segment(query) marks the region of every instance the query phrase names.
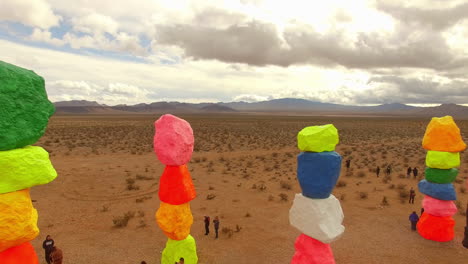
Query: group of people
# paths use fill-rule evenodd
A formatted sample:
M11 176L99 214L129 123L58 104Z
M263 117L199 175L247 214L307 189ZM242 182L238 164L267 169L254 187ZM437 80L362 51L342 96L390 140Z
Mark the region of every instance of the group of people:
M42 246L45 251L45 258L47 263L50 264L62 264L63 256L62 250L56 247L54 241L51 237L50 235L47 235L45 240L43 242L43 246Z
M391 174L392 170L391 164L390 166L389 164L386 168L386 171L385 172L388 177ZM376 171L376 176L379 177L380 173L381 170L379 166L377 166Z
M216 240L218 238L218 234L219 226L220 222L218 216L216 216L213 221L213 223L215 231L216 237L215 235ZM209 226L210 224L210 217L208 216L204 216L205 230L205 235L208 235L210 232Z
M418 175L418 171L417 167L411 168L412 167L408 167L407 172L407 178L410 178L411 174L412 172L415 180L416 179Z

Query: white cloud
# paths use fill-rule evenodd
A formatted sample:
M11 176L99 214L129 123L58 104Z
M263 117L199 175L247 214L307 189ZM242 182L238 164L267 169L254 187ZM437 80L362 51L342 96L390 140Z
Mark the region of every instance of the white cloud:
M109 16L104 15L100 14L94 12L83 16L78 17L74 17L70 20L73 25L73 29L78 32L91 33L97 34L108 33L113 35L117 33L119 25L114 19Z
M47 30L42 30L38 28L34 28L33 32L30 37L31 40L35 42L41 42L50 44L56 46L61 46L65 44L65 41L61 39L55 38L53 38L51 32Z
M2 0L0 3L0 21L5 20L10 21L17 22L34 27L38 27L43 29L47 29L54 26L57 26L62 19L60 16L56 15L49 4L44 0Z
M235 96L233 99L234 102L244 101L245 102L256 102L265 101L271 99L270 97L265 96L261 96L253 94L240 94L242 95Z

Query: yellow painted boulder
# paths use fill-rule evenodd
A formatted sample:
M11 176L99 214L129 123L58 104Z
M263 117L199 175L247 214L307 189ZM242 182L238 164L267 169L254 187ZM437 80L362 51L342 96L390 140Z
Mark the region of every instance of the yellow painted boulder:
M426 157L426 166L430 168L441 169L450 169L455 168L460 166L460 154L457 152L453 153L451 152L429 151L428 150Z
M34 239L39 234L39 230L37 224L38 215L36 209L34 209L30 198L29 189L3 194L0 194L0 252L1 252L11 247L17 246Z
M333 124L326 124L328 125L316 126L310 126L303 129L297 134L298 147L301 151L306 152L315 152L334 151L336 146L339 141L338 131Z
M458 127L451 116L447 116L439 118L435 117L432 119L427 127L423 140L422 144L425 149L434 151L451 152L459 152L463 151L466 147L466 145L463 141Z
M27 146L22 148L5 151L0 151L0 169L1 173L0 180L0 194L26 189L38 185L46 184L54 180L57 176L57 174L49 159L49 153L42 148L35 146Z
M193 218L190 207L189 203L178 205L173 205L161 202L160 207L156 213L156 220L158 225L169 238L173 240L182 240L186 239L190 232L191 225L193 224Z
M170 264L179 263L181 257L184 259L184 264L197 264L198 260L196 249L196 244L194 238L189 234L186 239L178 241L176 240L168 239L166 246L162 253L161 264Z

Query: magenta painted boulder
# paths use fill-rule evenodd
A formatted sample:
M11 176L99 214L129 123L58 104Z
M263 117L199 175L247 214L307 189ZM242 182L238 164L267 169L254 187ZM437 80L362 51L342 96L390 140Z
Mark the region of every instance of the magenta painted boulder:
M167 114L160 117L155 123L154 150L159 160L164 164L168 166L180 166L186 164L190 161L193 152L194 142L193 130L188 122L175 116Z
M429 196L425 195L423 199L422 204L424 211L431 215L440 217L451 216L455 215L456 214L458 210L454 202L453 201L449 201L439 200Z
M296 251L291 261L291 264L335 264L335 260L330 245L321 242L304 234L302 234L296 239L295 246Z

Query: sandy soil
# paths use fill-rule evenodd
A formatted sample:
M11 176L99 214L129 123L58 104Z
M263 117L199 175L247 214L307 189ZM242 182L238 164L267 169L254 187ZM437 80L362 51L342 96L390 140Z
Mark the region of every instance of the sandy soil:
M308 125L334 123L340 131L341 143L337 149L344 159L351 158L351 169L343 168L340 180L344 186L335 188L334 195L341 200L345 216L346 231L342 238L332 244L337 263L468 263L468 250L461 245L465 216L456 214L456 239L447 243L428 241L411 231L408 216L413 210L419 212L422 195L418 192L415 205L409 205L403 193L407 193L410 187L416 187L418 179L406 179L406 168L417 166L423 173L425 153L420 144L428 120L403 119L282 117L254 116L186 116L194 128L196 139L196 151L189 166L199 196L190 204L195 219L191 233L196 238L200 263L289 263L294 251L294 241L300 233L288 224L288 213L295 193L300 192L295 173L296 163L295 156L299 153L295 146L295 136L300 129ZM54 117L45 136L38 144L51 151L51 159L59 174L58 178L50 184L33 188L31 194L39 214L40 235L33 243L43 264L44 253L40 245L48 233L53 237L57 246L63 250L65 264L104 263L158 263L167 238L156 225L154 215L159 205L157 193L159 176L164 168L151 151L152 123L158 116L147 117ZM465 211L468 195L465 186L468 173L468 160L464 157L456 185L460 209ZM216 241L213 232L208 236L204 236L203 215L220 216L221 228L227 228ZM382 172L378 179L373 171L377 164L382 168L390 163L394 167L390 178L385 178ZM135 213L126 226L118 229L112 221L128 212ZM464 135L468 135L468 121L458 121ZM382 205L383 196L387 198L389 205ZM211 193L215 199L206 199Z

